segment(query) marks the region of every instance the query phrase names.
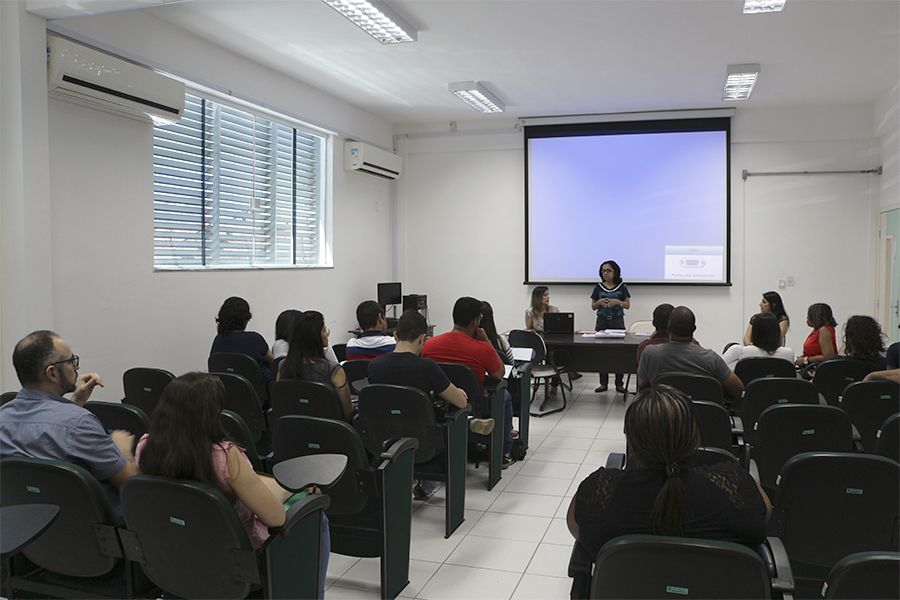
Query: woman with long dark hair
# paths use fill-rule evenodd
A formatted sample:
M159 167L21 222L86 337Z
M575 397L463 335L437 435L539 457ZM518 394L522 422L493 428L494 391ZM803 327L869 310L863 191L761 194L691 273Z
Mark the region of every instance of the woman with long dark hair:
M252 317L249 305L245 299L238 297L229 297L221 306L216 320L217 326L217 334L212 345L210 354L221 352L245 354L255 359L259 366L263 382L268 383L272 382L272 374L268 366L273 361L274 357L262 335L256 332L246 331L247 326Z
M341 401L345 416L348 420L355 414L345 373L340 364L330 363L325 356L325 349L328 345L329 331L325 324L323 315L317 311L306 311L295 318L287 355L280 365L279 379L288 378L307 380L331 384L335 389Z
M792 349L782 346L782 335L778 317L772 312L763 312L757 314L751 319L750 344L742 346L737 344L733 345L726 349L722 356L729 368L733 371L737 362L744 358L760 356L780 358L794 363L794 354Z
M785 310L780 294L774 291L768 291L763 294L759 306L761 313L771 313L776 317L781 334L779 344L784 346L787 332L790 324L789 318ZM750 320L743 342L744 346L749 346L752 344L751 337L751 331L755 315Z
M601 264L599 271L601 282L596 284L591 295L592 305L592 310L596 311L597 318L595 329L599 331L608 329L619 330L625 330L624 311L630 308L630 294L626 285L622 280L620 267L616 262L610 260ZM604 392L608 390L609 373L601 372L599 376L601 385L594 392ZM624 375L616 372L615 377L616 392L621 393L627 393L624 384Z
M486 301L482 301L482 313L481 326L484 330L491 344L495 349L502 362L507 365L514 365L512 350L506 338L498 333L494 319L492 306Z
M813 330L805 341L802 354L796 359L795 364L799 367L803 367L811 363L819 363L829 359L837 353L835 329L837 323L834 318L831 307L824 303L816 303L809 306L807 318L807 323Z
M701 467L690 467L692 458L701 441L699 418L692 402L681 392L669 386L659 385L639 391L625 414L624 428L629 456L635 467L624 470L600 468L583 481L569 507L567 521L571 534L595 555L608 540L627 534L649 534L703 538L735 542L755 547L766 539L766 521L771 508L765 493L737 463L729 461Z

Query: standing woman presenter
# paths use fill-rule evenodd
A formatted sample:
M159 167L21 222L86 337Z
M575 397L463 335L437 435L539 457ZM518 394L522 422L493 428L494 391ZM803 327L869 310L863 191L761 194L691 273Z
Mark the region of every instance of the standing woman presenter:
M630 294L625 284L622 280L620 266L614 261L606 261L600 266L599 273L601 280L595 287L591 295L592 302L591 307L597 313L596 330L618 329L625 330L624 315L624 310L630 308ZM609 378L608 373L600 372L600 386L594 391L598 393L607 391ZM623 373L615 373L616 392L625 393Z

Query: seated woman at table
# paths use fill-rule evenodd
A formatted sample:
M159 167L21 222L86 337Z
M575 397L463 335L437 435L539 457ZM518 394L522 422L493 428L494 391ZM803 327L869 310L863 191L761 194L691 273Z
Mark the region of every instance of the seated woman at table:
M287 355L280 365L278 379L290 378L331 384L335 389L341 402L345 418L350 420L355 412L346 375L340 364L331 363L326 359L324 350L328 345L329 331L325 324L323 315L317 311L306 311L295 319Z
M802 354L794 361L798 367L803 367L809 364L823 362L836 354L836 346L835 327L838 323L834 320L831 308L827 303L816 303L809 306L807 317L807 325L814 329L805 341Z
M526 330L535 331L542 334L544 330L544 314L548 312L559 312L559 309L555 306L550 305L550 294L549 289L545 286L536 286L532 293L530 306L525 310L525 326Z
M627 410L624 422L626 441L634 467L624 470L599 468L581 483L568 509L567 522L570 532L595 556L604 544L615 537L628 534L650 534L701 538L734 542L754 547L764 542L767 532L766 522L771 512L771 506L766 495L749 474L736 463L731 461L693 468L688 466L700 442L699 418L692 402L681 392L669 386L657 385L639 392Z
M755 315L751 321L751 345L740 346L736 344L729 347L723 354L723 358L730 369L734 371L735 365L743 358L760 356L780 358L794 363L794 354L792 349L781 346L782 336L778 318L773 312L764 312Z
M784 345L790 322L787 314L784 308L780 295L774 291L770 291L763 294L759 307L762 313L771 313L777 318L781 334L780 338L779 345ZM743 343L746 347L752 345L751 336L751 330L755 316L750 318L750 323L744 337Z

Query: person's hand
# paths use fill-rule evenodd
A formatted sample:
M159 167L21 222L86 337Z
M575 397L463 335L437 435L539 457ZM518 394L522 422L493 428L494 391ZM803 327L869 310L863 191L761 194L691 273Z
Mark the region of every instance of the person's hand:
M115 445L126 458L130 460L133 458L132 451L134 439L134 435L127 431L119 429L112 432L110 435Z
M72 396L72 401L79 406L83 406L86 401L90 398L93 390L96 386L104 387L102 380L97 373L82 374L77 378L76 388Z
M804 356L799 356L795 361L796 366L799 367L803 367L804 365Z
M484 329L478 326L475 331L475 339L481 341L491 343Z

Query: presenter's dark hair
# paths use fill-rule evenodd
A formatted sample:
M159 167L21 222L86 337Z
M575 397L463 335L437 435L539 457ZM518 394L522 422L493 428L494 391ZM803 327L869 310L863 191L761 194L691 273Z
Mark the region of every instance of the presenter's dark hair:
M453 309L453 321L456 326L466 327L475 319L481 315L481 301L471 297L461 297L456 302Z
M542 299L545 293L549 291L548 286L538 286L533 289L531 300L531 308L534 316L540 316L543 312L544 308L542 303Z
M323 315L317 311L307 311L299 315L295 320L289 343L288 353L280 366L281 378L289 378L302 379L303 368L304 364L325 360L322 338L322 331L325 326Z
M695 316L689 308L684 306L674 308L670 316L668 327L670 335L681 337L692 337L696 329Z
M752 345L765 351L771 355L780 347L782 339L778 316L771 312L764 312L755 315L752 319L751 332L751 341Z
M769 304L770 310L780 321L782 317L789 318L784 307L780 294L774 291L766 291L762 296L765 301Z
M424 316L414 309L409 309L402 314L398 321L395 333L396 340L406 342L415 342L421 335L426 334L428 329L427 322Z
M626 412L624 428L628 449L637 461L640 467L663 473L667 479L655 500L651 517L655 534L685 537L690 516L685 485L682 479L692 456L701 443L700 425L696 409L686 395L671 386L659 385L639 391Z
M220 309L216 321L218 334L243 331L250 320L252 316L248 302L242 298L238 297L229 297L223 304Z
M885 337L877 321L873 317L862 315L856 315L850 317L844 327L844 344L846 354L854 359L870 361L884 351L884 343Z
M621 274L621 270L618 264L615 261L609 260L602 262L598 270L602 282L603 280L602 270L604 265L610 265L614 271L613 276L614 277L613 281L614 285L619 285L622 281Z
M666 303L664 303L659 305L653 310L652 321L654 328L658 331L666 331L668 327L669 321L671 314L674 309L673 305Z
M812 328L817 329L829 325L833 327L837 326L837 323L834 318L831 307L827 304L823 303L813 303L808 310L808 319Z
M24 387L39 385L43 380L47 366L59 359L54 340L59 336L50 330L39 330L31 333L16 344L13 355L13 362L20 384Z
M220 414L224 407L225 389L219 378L207 373L190 372L173 380L164 388L154 413L149 434L140 454L139 468L143 474L198 481L222 491L232 502L235 498L234 492L219 483L213 460L213 447L230 440L221 423Z
M361 329L366 330L373 329L377 324L379 315L384 315L384 310L380 304L373 300L368 300L359 304L356 310L356 315L358 323Z
M294 321L301 314L301 311L294 309L289 309L280 313L276 321L275 328L275 340L281 340L288 341L290 337Z
M481 313L482 317L481 326L484 330L492 346L500 353L499 335L494 320L492 307L488 301L482 301L481 306Z

